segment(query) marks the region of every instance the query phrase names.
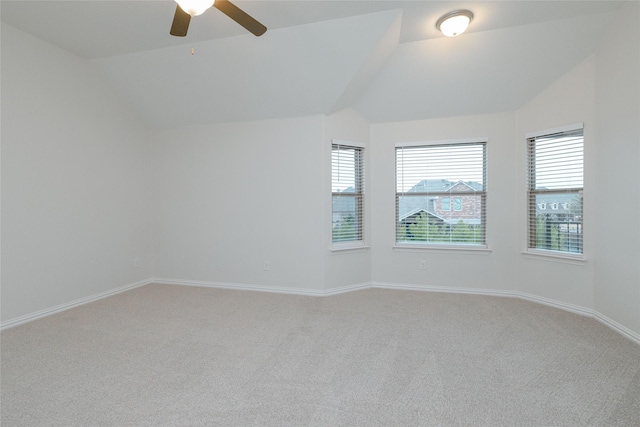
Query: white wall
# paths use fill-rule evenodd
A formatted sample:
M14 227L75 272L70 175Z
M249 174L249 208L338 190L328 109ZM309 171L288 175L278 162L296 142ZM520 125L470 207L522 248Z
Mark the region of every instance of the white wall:
M96 78L84 60L4 24L2 33L2 321L13 319L139 281L150 277L150 137L130 109L113 96L112 91ZM140 267L134 268L134 258L140 259Z
M373 281L380 284L405 285L424 287L443 287L505 290L512 289L518 273L513 267L518 248L514 241L515 225L516 156L517 152L513 139L515 118L513 113L497 114L394 123L374 124L371 128L371 146L373 177L372 181L373 241ZM394 249L395 239L395 143L402 142L453 140L473 137L488 138L487 219L487 241L490 251L482 252L415 249ZM427 270L420 270L420 260L427 261Z
M326 117L324 125L324 145L325 153L323 161L323 167L326 172L324 196L327 200L327 206L325 210L325 219L323 231L325 238L325 281L324 288L327 290L371 283L371 243L372 235L375 231L371 225L372 214L371 209L371 182L372 176L370 162L371 158L369 147L366 146L370 138L369 129L369 124L360 113L352 109L346 109ZM332 208L331 203L331 144L334 139L365 144L365 184L364 240L365 248L361 249L344 251L331 249Z
M518 279L514 284L519 291L586 308L593 308L593 278L595 262L593 250L596 246L595 229L602 226L600 221L594 214L594 201L597 196L594 188L597 139L594 113L595 57L591 56L585 60L523 106L517 111L517 132L514 141L517 151L516 163L517 167L516 217L517 225L514 236L517 240L517 250L525 253L527 246L527 202L526 197L527 185L526 181L527 171L526 134L535 131L542 131L579 123L584 123L584 150L585 168L583 214L584 220L584 262L564 262L557 258L534 257L522 254L517 257Z
M331 252L331 203L330 156L332 138L365 143L369 138L369 125L359 113L349 109L331 115L190 127L162 131L156 134L155 171L155 212L157 224L154 274L159 280L218 285L237 285L276 290L295 290L316 293L370 282L370 250L351 252ZM264 262L270 262L270 271L264 271Z
M273 289L292 288L308 290L322 290L324 285L323 263L327 231L324 227L326 205L323 136L323 116L311 116L299 118L282 119L181 128L157 132L155 148L155 202L154 214L157 219L154 275L158 278L254 286ZM264 271L264 261L270 262L270 271Z
M598 224L594 230L597 243L594 248L596 264L595 279L595 308L604 315L640 334L640 155L640 2L630 2L620 11L618 24L603 42L596 54L596 107L595 111L597 146L594 154L597 158L595 165L596 181L594 185L596 195L593 215Z

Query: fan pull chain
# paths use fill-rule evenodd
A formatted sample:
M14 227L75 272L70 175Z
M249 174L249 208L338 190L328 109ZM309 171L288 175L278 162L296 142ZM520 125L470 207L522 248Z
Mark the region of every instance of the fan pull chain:
M191 55L194 55L195 52L193 46L191 49Z

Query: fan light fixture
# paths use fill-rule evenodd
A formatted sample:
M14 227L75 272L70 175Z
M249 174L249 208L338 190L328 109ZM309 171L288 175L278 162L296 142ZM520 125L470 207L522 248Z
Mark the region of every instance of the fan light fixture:
M467 28L473 17L473 12L466 10L456 10L442 16L436 23L436 28L442 32L446 37L454 37L463 33Z
M191 16L196 16L200 15L208 9L213 6L215 0L176 0L176 3L187 13Z
M186 37L190 22L192 17L202 14L209 8L214 7L256 36L260 36L267 31L266 27L241 9L228 0L176 0L175 12L170 31L171 36L182 37Z

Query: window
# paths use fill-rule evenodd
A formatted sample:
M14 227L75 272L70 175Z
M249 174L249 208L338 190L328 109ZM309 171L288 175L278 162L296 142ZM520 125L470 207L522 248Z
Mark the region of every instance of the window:
M364 148L350 145L339 144L334 141L332 145L332 224L332 243L351 242L363 242L364 177L364 165L363 154Z
M583 180L583 125L575 125L560 130L543 132L537 135L529 135L527 139L528 149L528 226L529 230L528 247L532 249L539 249L579 254L583 253L583 214L582 210Z
M462 209L462 198L460 197L455 197L457 198L453 198L453 209L455 211L461 211ZM440 208L444 211L449 211L452 209L451 207L451 203L452 199L450 198L443 198L441 204L442 202L442 207Z
M425 143L417 144L396 144L396 242L400 244L441 245L486 245L486 218L485 214L486 196L486 141L471 141Z

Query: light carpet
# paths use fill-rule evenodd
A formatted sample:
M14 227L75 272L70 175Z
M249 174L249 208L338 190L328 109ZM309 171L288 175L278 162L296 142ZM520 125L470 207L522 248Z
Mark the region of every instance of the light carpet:
M640 346L590 318L512 298L380 289L370 289L327 297L315 297L151 284L1 332L1 426L522 426L640 426Z

